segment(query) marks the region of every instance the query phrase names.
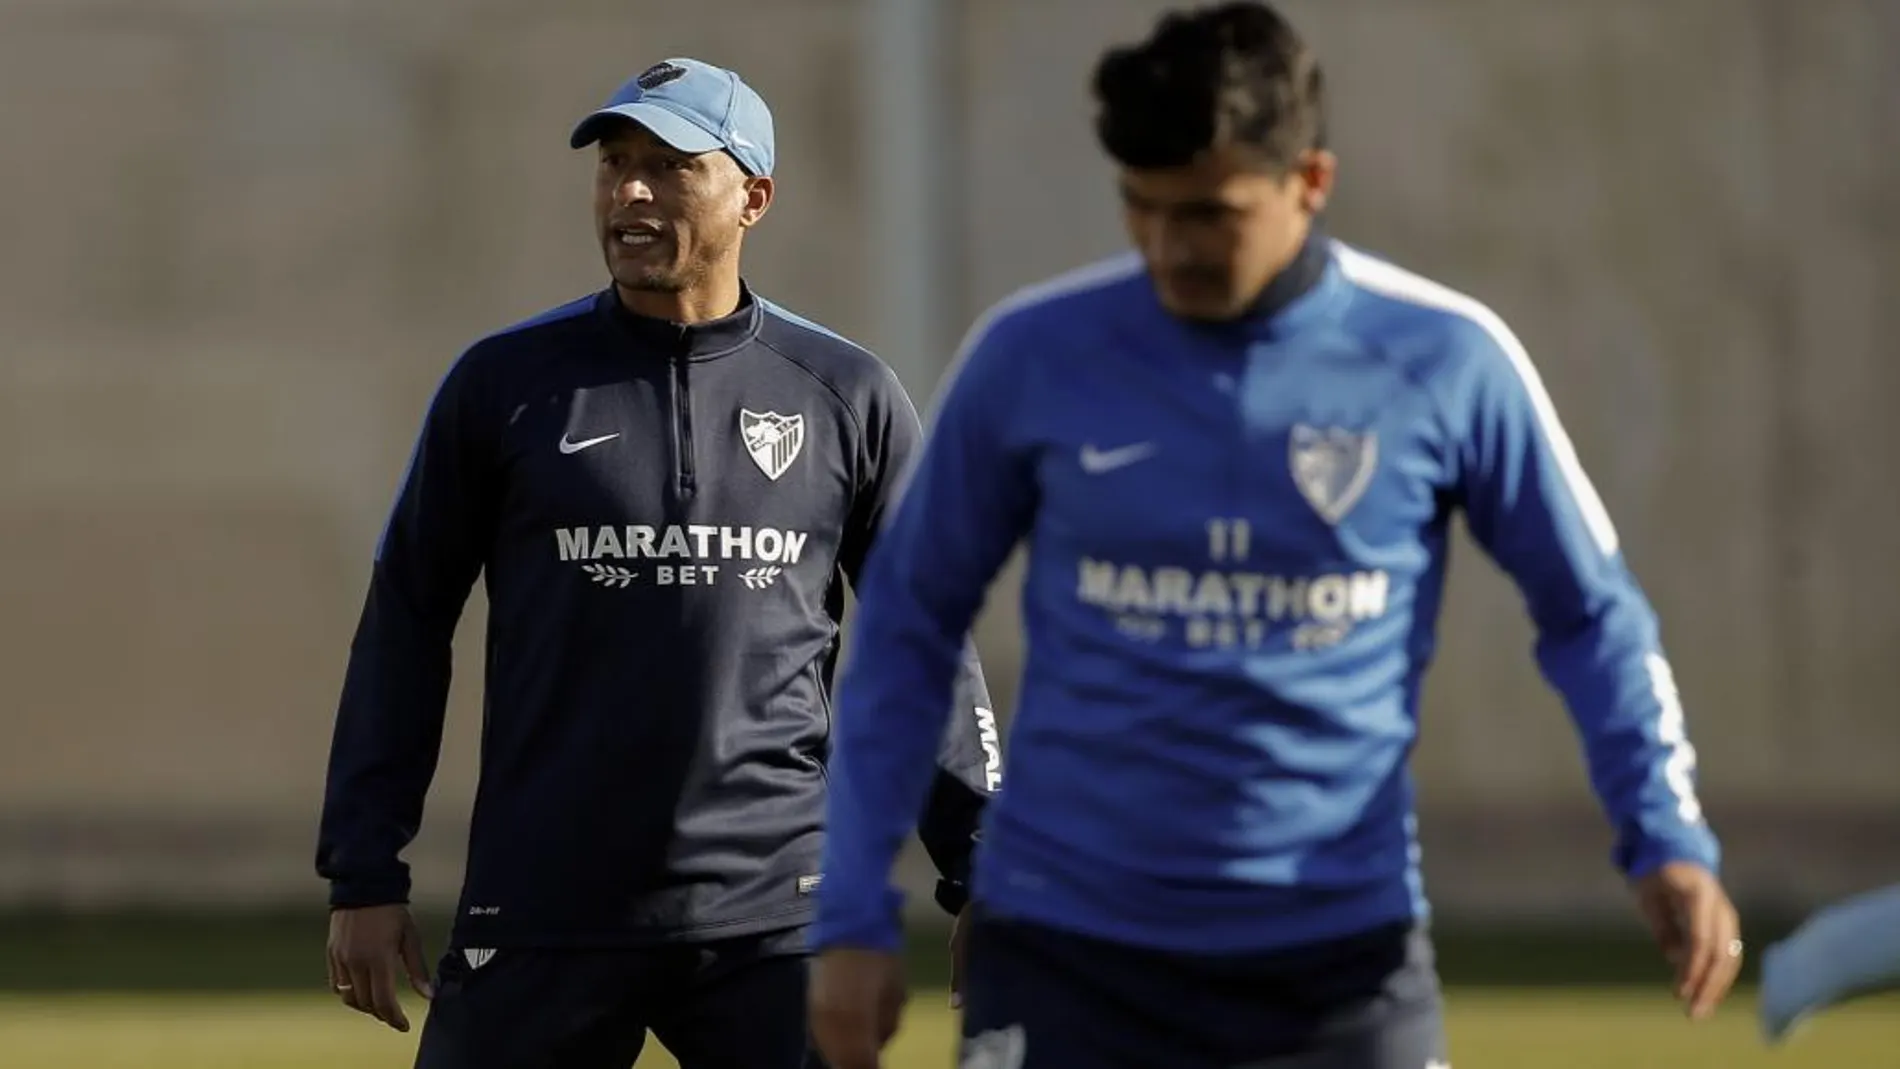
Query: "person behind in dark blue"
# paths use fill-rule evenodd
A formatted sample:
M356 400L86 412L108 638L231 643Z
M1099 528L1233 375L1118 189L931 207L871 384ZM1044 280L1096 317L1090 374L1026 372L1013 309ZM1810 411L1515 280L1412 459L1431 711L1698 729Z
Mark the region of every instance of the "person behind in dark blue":
M975 866L975 924L964 974L964 1065L1038 1069L1294 1067L1301 1069L1429 1069L1448 1060L1407 766L1441 601L1453 513L1519 587L1539 634L1535 657L1577 724L1594 788L1615 830L1614 856L1675 970L1675 994L1700 1018L1726 996L1741 959L1737 915L1717 877L1719 849L1696 796L1695 760L1656 618L1521 342L1484 304L1325 236L1319 226L1338 164L1326 147L1321 66L1293 28L1268 5L1248 2L1168 14L1146 41L1107 52L1094 73L1098 139L1116 166L1132 253L1024 290L981 318L942 388L922 457L861 584L859 646L842 685L812 994L813 1032L836 1069L868 1069L897 1025L902 999L899 896L889 879L908 814L924 799L964 634L1007 555L1024 544L1026 663L1011 734L1011 778L989 809Z
M424 1069L627 1069L652 1031L686 1069L790 1069L808 1063L805 935L818 885L832 686L847 581L855 584L923 429L894 373L872 354L762 298L740 275L741 242L772 205L775 141L766 103L733 72L681 57L644 70L572 131L573 148L599 145L593 207L610 286L479 341L453 363L432 402L377 555L337 714L316 862L330 886L329 980L347 1005L408 1031L396 986L404 973L431 1001L416 1063ZM476 578L484 578L489 606L480 776L455 927L432 984L408 901L410 874L399 856L415 835L442 738L453 632ZM934 787L911 814L940 873L938 904L959 914L979 813L1000 778L1002 756L980 670L967 656Z

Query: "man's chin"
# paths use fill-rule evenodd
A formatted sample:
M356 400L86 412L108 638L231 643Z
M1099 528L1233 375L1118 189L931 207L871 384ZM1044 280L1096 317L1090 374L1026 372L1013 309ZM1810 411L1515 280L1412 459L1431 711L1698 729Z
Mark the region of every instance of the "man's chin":
M1174 293L1163 291L1160 295L1160 303L1167 312L1180 319L1204 323L1220 323L1230 321L1241 316L1243 309L1226 296Z
M649 271L632 271L622 269L611 272L616 285L621 290L633 293L657 293L670 294L682 292L686 288L683 279L675 272Z

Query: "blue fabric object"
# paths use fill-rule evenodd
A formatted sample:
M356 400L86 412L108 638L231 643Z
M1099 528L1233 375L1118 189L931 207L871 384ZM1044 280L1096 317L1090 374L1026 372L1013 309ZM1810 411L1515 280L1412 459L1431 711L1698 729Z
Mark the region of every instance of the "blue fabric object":
M1816 911L1792 934L1767 949L1763 956L1758 1014L1763 1034L1770 1043L1782 1042L1799 1024L1818 1012L1858 996L1900 986L1900 883L1843 900Z

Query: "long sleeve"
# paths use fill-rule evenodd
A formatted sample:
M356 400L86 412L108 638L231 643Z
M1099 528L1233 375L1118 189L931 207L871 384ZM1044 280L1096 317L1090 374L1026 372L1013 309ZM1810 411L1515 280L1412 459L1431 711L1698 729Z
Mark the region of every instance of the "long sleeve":
M1474 537L1519 587L1537 631L1536 656L1543 675L1564 699L1583 743L1591 784L1616 832L1615 863L1628 877L1642 876L1675 859L1716 867L1720 848L1704 818L1696 790L1696 763L1676 685L1661 643L1657 616L1621 554L1617 533L1522 346L1500 321L1472 323L1460 342L1468 350L1449 411L1461 433L1458 493Z
M937 770L917 825L919 838L940 874L935 900L948 912L957 913L966 901L971 862L985 803L1001 782L1003 771L1002 741L976 649L966 637L949 707L952 711L937 755ZM861 591L865 564L879 533L891 515L921 447L923 431L915 409L895 376L887 374L866 413L866 478L841 545L840 565L855 590Z
M450 682L453 634L482 564L492 522L468 359L451 368L431 403L376 554L367 596L353 640L332 741L316 858L317 872L331 883L331 905L349 907L407 901L410 885L408 867L399 857L419 829L425 796L437 767Z
M947 763L956 777L968 781L977 771L967 737L945 732L959 671L968 672L967 633L997 572L1031 523L1036 497L1034 474L1026 457L1011 448L1007 424L1020 396L1003 330L978 327L949 379L927 439L861 576L854 653L840 688L838 726L832 755L826 855L813 943L895 949L900 939L901 894L891 886L890 874L912 814L920 811L930 787L933 753L959 747L971 757ZM994 737L993 719L980 724L968 719L984 752L983 776L991 768L985 732Z

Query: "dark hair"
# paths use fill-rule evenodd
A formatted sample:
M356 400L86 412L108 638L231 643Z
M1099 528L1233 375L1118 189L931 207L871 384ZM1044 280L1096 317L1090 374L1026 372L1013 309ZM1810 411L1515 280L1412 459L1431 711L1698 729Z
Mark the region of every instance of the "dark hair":
M1288 21L1266 3L1240 1L1165 14L1146 41L1109 50L1095 68L1092 89L1098 105L1095 133L1107 154L1122 166L1145 169L1184 166L1204 150L1224 145L1246 148L1272 169L1291 169L1305 150L1324 147L1323 80L1318 60Z

